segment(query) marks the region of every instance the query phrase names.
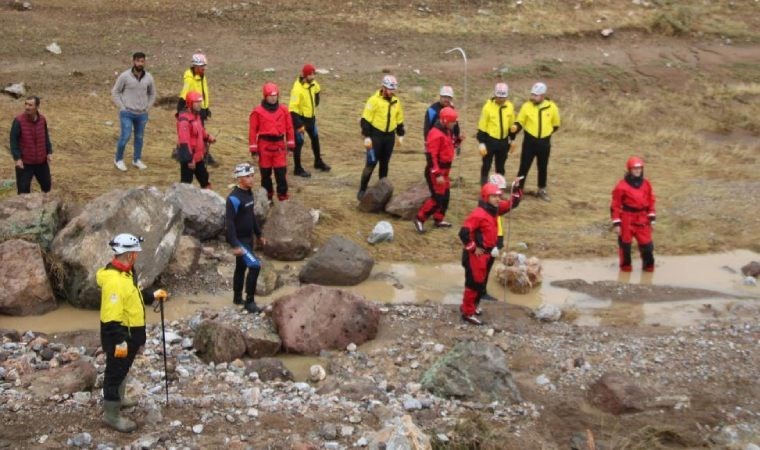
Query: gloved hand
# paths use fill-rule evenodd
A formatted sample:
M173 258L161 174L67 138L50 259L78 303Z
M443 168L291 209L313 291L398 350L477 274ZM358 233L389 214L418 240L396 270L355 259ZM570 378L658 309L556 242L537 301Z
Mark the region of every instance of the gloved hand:
M115 347L114 356L117 358L126 358L128 354L128 346L125 340L123 342L119 344Z
M168 298L169 294L166 290L162 289L158 289L153 292L154 299L158 301L164 301Z
M365 137L364 140L364 145L366 149L368 149L372 147L372 141L370 137Z
M496 247L494 247L491 252L491 256L494 258L498 258L500 254L500 252L498 248Z
M487 151L486 146L484 143L480 143L478 147L479 152L481 156L481 157L485 157L487 155Z

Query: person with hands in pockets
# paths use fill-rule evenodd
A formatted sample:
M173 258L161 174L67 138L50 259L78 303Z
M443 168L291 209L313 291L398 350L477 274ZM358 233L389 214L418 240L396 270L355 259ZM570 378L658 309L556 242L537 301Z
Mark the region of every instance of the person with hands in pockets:
M141 290L138 285L135 264L141 250L142 239L130 234L123 233L114 237L109 243L113 253L113 259L104 267L98 270L96 276L97 283L101 290L100 325L101 344L106 357L106 364L103 383L103 420L105 424L121 432L133 432L136 428L136 423L120 414L120 408L135 406L138 401L125 397L127 380L127 376L136 356L142 349L146 341L145 304L150 305L155 301L165 301L169 294L163 288L153 291Z

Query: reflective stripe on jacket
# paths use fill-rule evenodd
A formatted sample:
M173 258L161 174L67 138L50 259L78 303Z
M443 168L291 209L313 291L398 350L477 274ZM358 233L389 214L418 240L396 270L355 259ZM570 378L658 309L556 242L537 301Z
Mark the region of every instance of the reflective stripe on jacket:
M291 90L289 108L290 112L294 113L306 118L311 118L315 117L318 104L318 95L322 89L316 79L310 82L306 81L300 76L295 81Z
M493 98L487 101L483 106L478 124L478 130L484 132L494 139L506 139L509 134L509 130L515 119L514 106L510 101L505 101L503 105L498 105Z
M192 91L201 93L203 98L202 109L208 109L210 104L210 95L207 82L207 78L204 73L203 76L195 74L191 68L185 71L183 75L183 87L180 96L183 100L187 93Z
M384 97L379 89L376 93L369 97L367 101L362 114L362 118L374 128L378 131L385 133L393 133L398 127L403 125L404 119L403 110L399 100L394 94L389 98Z
M101 323L116 322L128 328L145 326L145 309L142 295L133 279L133 272L123 272L109 265L98 270L96 276L96 281L101 290L101 298L100 319Z
M536 138L540 139L549 137L560 125L560 117L558 108L555 103L549 100L545 100L537 105L530 101L526 101L521 107L517 117L517 121L525 132Z

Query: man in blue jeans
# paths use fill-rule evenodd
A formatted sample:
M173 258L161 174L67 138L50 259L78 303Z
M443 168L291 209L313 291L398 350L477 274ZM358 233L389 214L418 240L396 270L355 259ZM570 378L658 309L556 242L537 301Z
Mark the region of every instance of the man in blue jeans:
M148 112L156 98L156 89L152 75L145 70L145 54L137 51L133 56L133 67L125 71L119 75L112 90L112 99L119 108L120 128L120 135L114 161L116 168L125 172L127 168L123 160L126 145L134 129L134 151L132 165L142 170L147 169L141 158L144 131L148 121Z

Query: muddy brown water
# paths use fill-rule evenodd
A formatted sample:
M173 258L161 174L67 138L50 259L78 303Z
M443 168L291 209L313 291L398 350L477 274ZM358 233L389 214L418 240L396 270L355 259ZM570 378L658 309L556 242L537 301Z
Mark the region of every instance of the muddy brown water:
M721 313L735 301L760 301L760 286L744 286L739 268L750 261L760 259L760 254L747 250L738 250L730 252L689 256L657 256L657 267L655 273L642 273L638 269L628 275L619 273L615 258L572 260L543 260L544 283L526 295L505 292L493 278L488 287L491 294L511 304L534 308L545 302L574 310L574 322L580 325L642 325L685 326ZM452 263L427 265L406 263L377 263L368 281L348 289L379 303L407 304L432 302L455 305L461 301L464 274L461 265ZM635 303L598 299L583 293L552 286L551 281L579 279L589 282L606 281L707 290L720 293L714 297L673 300L665 299ZM41 316L14 317L0 316L0 328L41 331L48 333L98 328L99 313L63 305L56 310ZM166 321L189 317L199 309L219 309L230 305L231 292L215 295L177 295L166 304ZM267 304L280 296L294 291L296 287L283 287L272 294L258 299L260 303ZM148 323L160 322L160 315L149 308L147 315ZM305 367L293 363L295 371L302 372Z

